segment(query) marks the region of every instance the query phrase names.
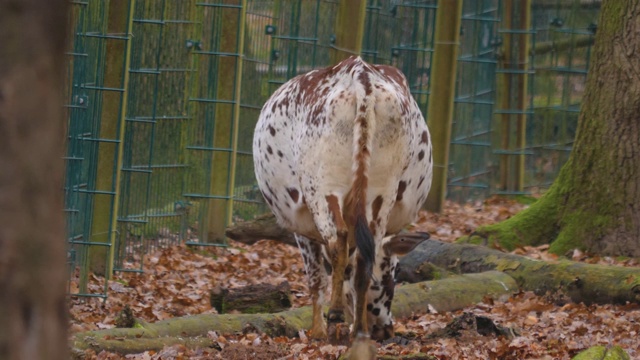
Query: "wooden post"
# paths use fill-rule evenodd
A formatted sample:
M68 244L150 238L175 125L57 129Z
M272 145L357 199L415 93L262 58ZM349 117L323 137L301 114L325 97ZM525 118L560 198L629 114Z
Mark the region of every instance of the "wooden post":
M500 148L505 152L500 155L500 180L499 185L501 190L506 190L510 188L509 183L509 162L510 156L506 153L510 148L510 120L511 114L506 110L510 109L511 85L511 75L507 70L500 75L501 79L500 83L502 84L498 90L498 103L499 109L504 111L500 114L501 131ZM511 33L508 31L512 29L512 0L503 1L503 16L502 25L507 31L503 33L503 37L502 56L500 60L501 67L504 71L509 69L512 59L511 53L512 37Z
M524 150L526 143L527 90L529 65L528 63L530 46L529 42L530 16L531 0L510 0L504 2L503 14L504 38L503 53L500 64L503 70L502 76L502 85L498 92L498 102L501 112L501 148L503 152L500 156L500 190L512 192L522 192L524 188L525 158ZM511 133L513 120L515 120L515 140ZM517 51L513 51L517 43Z
M222 17L219 52L237 55L219 57L218 71L215 75L217 84L216 99L225 101L216 104L213 147L217 149L229 149L229 151L217 150L213 152L211 168L209 194L216 197L207 200L207 211L201 239L203 243L224 243L226 226L231 217L234 187L232 176L235 165L234 147L237 143L236 131L238 118L233 117L238 115L239 109L242 63L241 55L243 51L241 47L244 22L242 17L245 13L246 0L226 0L224 5L241 6L242 10L236 7L221 7Z
M427 116L432 141L434 166L432 187L424 207L429 211L440 212L446 195L449 154L452 120L454 109L455 86L456 72L462 9L462 0L445 0L439 2L436 14L436 22L434 51L431 69L430 87L432 90L430 95Z
M516 155L514 180L515 186L514 190L521 192L524 190L525 160L524 150L526 145L526 123L527 117L526 113L528 106L527 104L528 94L527 88L528 82L530 35L528 32L531 24L531 0L520 0L519 23L521 32L518 36L519 40L518 49L518 61L517 68L519 71L517 81L517 109L519 110L516 128L516 147L521 153Z
M90 246L85 270L83 276L87 275L87 270L109 277L111 273L115 240L115 231L118 213L119 189L122 160L124 131L125 127L124 117L126 113L127 103L131 38L125 39L107 39L104 81L104 88L123 89L119 91L109 90L102 90L102 96L103 108L100 119L100 139L112 140L111 142L99 140L98 157L95 188L98 192L94 196L90 242L111 243L111 247L103 246ZM123 34L128 38L132 32L134 0L110 0L108 7L108 16L107 33L112 34ZM81 292L87 292L82 288L85 282L81 280Z
M331 53L333 63L335 64L355 54L360 55L364 36L364 30L366 11L366 6L367 0L340 0L338 11L336 18L336 41L335 46Z

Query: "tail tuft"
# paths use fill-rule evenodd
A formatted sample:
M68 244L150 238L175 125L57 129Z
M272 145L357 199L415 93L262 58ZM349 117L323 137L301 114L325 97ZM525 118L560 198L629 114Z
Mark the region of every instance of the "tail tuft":
M374 260L375 262L375 244L372 232L371 231L364 216L360 216L356 218L355 231L355 240L357 248L362 259L364 261L366 273L370 276L372 275Z

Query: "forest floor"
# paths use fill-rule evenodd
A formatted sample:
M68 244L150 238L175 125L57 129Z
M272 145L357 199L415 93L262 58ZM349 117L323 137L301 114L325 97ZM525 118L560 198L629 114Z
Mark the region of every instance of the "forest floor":
M582 350L595 345L618 345L625 349L632 359L640 359L640 305L589 305L570 303L548 296L537 296L527 291L502 299L488 299L484 302L453 313L429 313L428 309L418 310L410 318L396 319L396 332L405 334L408 340L398 343L378 344L378 355L401 355L421 352L443 359L569 359ZM108 300L72 297L70 305L70 335L81 331L112 328L119 312L127 305L135 317L150 322L188 315L215 313L209 303L209 290L219 286L231 288L260 283L278 284L287 280L291 286L294 307L309 305L310 299L307 291L302 260L296 248L270 241L261 241L252 246L231 242L228 247L191 248L184 246L175 246L149 254L144 259L144 273L120 272L108 283ZM220 349L188 349L178 345L161 350L123 356L115 353L86 351L86 359L253 359L335 359L346 351L346 347L310 340L303 331L295 338L271 338L263 334L219 334L210 331L209 336L216 340ZM422 213L414 229L431 233L432 238L449 242L470 233L478 226L502 221L526 207L512 200L493 198L483 202L464 205L448 202L441 215ZM444 327L463 312L490 318L495 324L515 330L515 338L484 336L470 330L454 338L441 337L431 338L426 336ZM565 255L576 261L611 265L640 267L638 259L618 259L588 254L575 250ZM517 249L514 253L548 261L554 261L558 257L548 253L546 246ZM99 292L104 286L104 279L92 275L89 287Z

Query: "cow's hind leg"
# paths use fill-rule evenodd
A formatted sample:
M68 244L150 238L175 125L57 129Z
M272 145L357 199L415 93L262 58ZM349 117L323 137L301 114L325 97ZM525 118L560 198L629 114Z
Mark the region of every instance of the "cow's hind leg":
M322 245L312 241L302 235L294 234L302 256L308 280L308 285L311 296L313 310L312 327L310 333L311 337L315 339L326 339L327 335L327 328L322 311L322 307L326 290L328 283L327 281L330 269L329 265L325 264L325 260L322 251Z
M332 230L327 234L329 254L333 271L332 280L332 287L330 307L328 315L329 325L329 341L333 344L348 344L349 340L349 329L345 322L345 309L344 284L346 279L345 274L349 260L349 245L348 236L349 232L341 211L339 199L336 195L325 196L328 214L330 215L332 227L327 228L335 228L335 235Z

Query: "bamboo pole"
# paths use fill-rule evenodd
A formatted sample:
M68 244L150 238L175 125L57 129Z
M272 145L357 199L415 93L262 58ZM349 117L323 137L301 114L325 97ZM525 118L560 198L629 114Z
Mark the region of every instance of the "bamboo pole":
M126 49L123 73L123 90L119 118L119 134L118 139L120 139L117 150L115 184L114 186L115 192L113 204L113 210L111 218L110 239L110 252L107 273L104 280L108 280L111 274L114 262L117 220L119 208L121 176L122 174L121 170L123 162L125 126L125 121L128 104L128 90L130 77L131 51L132 43L133 23L135 4L135 0L129 0L128 19L126 34L128 38L126 41Z
M447 174L448 168L452 120L454 111L455 84L462 9L462 0L446 0L439 2L436 14L436 22L434 51L431 69L431 92L428 104L427 119L430 128L433 150L433 159L434 163L432 187L424 207L429 211L440 212L446 195Z
M336 43L331 53L331 59L334 64L339 62L353 55L360 55L362 48L362 44L364 37L364 29L366 13L366 0L340 0L335 26L336 32Z
M235 87L233 117L231 165L231 173L229 177L229 190L230 198L227 210L227 217L225 225L233 223L233 199L235 186L235 182L237 162L238 138L240 119L240 106L242 77L244 54L244 45L246 21L247 0L241 0L241 4L242 8L240 14L240 19L238 39L238 50L239 56L235 59L237 59L235 78Z

